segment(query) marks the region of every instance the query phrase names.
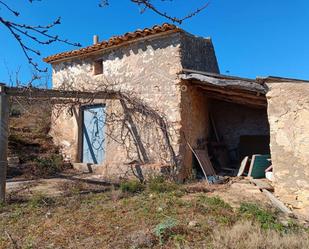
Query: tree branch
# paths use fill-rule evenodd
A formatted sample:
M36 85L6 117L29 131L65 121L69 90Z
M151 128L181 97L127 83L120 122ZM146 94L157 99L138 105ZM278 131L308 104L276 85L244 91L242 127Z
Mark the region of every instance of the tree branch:
M166 12L159 9L156 5L152 3L154 1L150 0L129 0L133 3L141 7L142 7L141 13L143 13L148 9L152 11L160 16L165 18L175 23L182 24L182 22L198 14L204 10L209 6L209 2L207 2L203 5L195 10L189 13L183 17L179 17L173 16ZM98 5L101 7L108 6L109 4L109 0L101 0L100 4ZM160 0L161 2L165 2L169 1L171 2L174 0Z
M32 41L40 45L48 45L55 42L60 42L64 43L68 45L80 47L82 45L79 43L75 43L68 41L70 40L60 38L58 35L53 35L49 34L50 30L57 25L61 24L60 16L51 23L47 25L30 25L9 20L4 19L0 14L0 23L7 28L14 38L19 44L24 54L27 59L29 64L30 64L34 67L36 71L41 72L46 72L47 68L42 69L34 60L32 54L39 56L41 55L41 51L33 49L30 45L27 45L27 41L25 39ZM12 8L4 1L0 0L0 5L4 6L10 13L19 18L20 13L16 11ZM27 0L31 3L35 0ZM41 1L37 0L35 1Z

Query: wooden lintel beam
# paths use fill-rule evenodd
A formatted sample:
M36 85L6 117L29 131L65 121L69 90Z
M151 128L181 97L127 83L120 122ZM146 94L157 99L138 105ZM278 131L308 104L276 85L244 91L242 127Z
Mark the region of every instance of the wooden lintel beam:
M255 101L255 103L248 101L244 100L240 101L242 100L237 100L228 98L224 98L216 96L209 96L207 95L209 98L218 100L227 102L231 103L244 105L250 107L258 109L263 109L267 108L267 106L263 104L257 103Z
M266 96L263 94L252 92L244 91L233 89L224 88L208 86L204 85L197 85L197 87L201 88L207 91L212 92L220 93L227 96L235 96L244 97L252 99L260 100L266 102Z
M69 91L63 90L49 89L27 88L9 87L5 87L5 93L10 96L16 96L34 98L63 98L84 99L113 99L117 97L117 93L113 92L103 91L90 92L80 91Z
M205 95L210 98L226 101L228 102L241 104L259 108L266 108L267 106L267 104L266 99L253 99L249 97L245 96L237 96L227 95L225 94L212 91L205 91Z

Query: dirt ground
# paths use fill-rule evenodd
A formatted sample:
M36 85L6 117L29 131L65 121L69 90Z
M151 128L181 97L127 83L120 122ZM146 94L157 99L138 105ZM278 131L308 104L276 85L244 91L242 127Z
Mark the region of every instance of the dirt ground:
M83 173L72 170L68 172L59 174L51 178L43 178L31 180L21 180L18 178L14 178L7 181L7 194L9 200L16 199L28 199L35 195L40 195L48 197L66 196L75 193L73 192L84 193L94 193L103 192L111 189L112 185L101 178L97 175Z
M9 198L17 198L26 199L38 194L49 197L64 196L68 195L75 191L80 193L103 192L111 189L113 185L107 182L98 175L87 173L88 174L71 171L71 174L60 174L59 176L48 179L25 180L19 181L18 179L9 181L7 184L7 191ZM263 207L268 208L272 206L268 198L254 185L247 179L240 179L236 178L224 184L217 184L209 185L204 181L189 184L185 184L184 187L188 193L184 198L188 198L188 199L196 193L204 192L211 196L218 196L234 208L238 208L242 202L251 202L258 203Z

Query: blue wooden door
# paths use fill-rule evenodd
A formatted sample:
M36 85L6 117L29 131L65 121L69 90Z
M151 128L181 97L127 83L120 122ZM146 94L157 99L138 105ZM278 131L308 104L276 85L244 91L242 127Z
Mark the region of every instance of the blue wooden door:
M83 107L83 131L82 161L84 163L88 163L99 164L104 161L105 151L105 133L104 129L105 125L105 106L99 105L95 105L93 106L89 106Z

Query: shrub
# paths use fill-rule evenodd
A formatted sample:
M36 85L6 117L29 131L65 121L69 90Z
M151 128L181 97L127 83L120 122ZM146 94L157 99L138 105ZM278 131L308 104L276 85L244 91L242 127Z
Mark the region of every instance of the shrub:
M152 178L148 181L148 187L151 192L161 193L164 192L170 192L175 191L179 189L179 186L175 183L165 180L166 179L162 176L156 176Z
M196 207L195 206L196 211L206 215L212 220L222 224L232 224L234 223L237 216L231 206L223 200L217 196L211 197L204 195L200 195L198 199Z
M120 186L121 191L123 192L134 193L138 193L143 191L145 187L143 184L136 180L129 180L131 181L126 181L121 183Z
M154 229L154 233L159 239L161 245L163 244L164 240L164 238L167 238L173 235L172 229L174 228L178 225L178 221L170 217L165 220L157 225Z
M207 206L213 209L223 209L232 210L232 207L230 205L220 198L216 196L212 197L210 197L203 195L204 196L200 196L199 199L201 202L207 204Z
M274 213L265 210L259 207L255 204L249 203L242 203L239 209L240 214L246 218L252 219L258 221L263 229L274 229L282 231L285 227L280 223L279 223Z
M63 160L61 155L56 154L52 154L52 155L45 157L40 158L36 158L34 161L36 162L36 167L38 175L51 175L60 172L62 169L63 171Z
M53 204L55 202L50 198L45 196L41 193L37 193L35 194L30 198L29 202L30 206L35 208L45 206L49 206Z

